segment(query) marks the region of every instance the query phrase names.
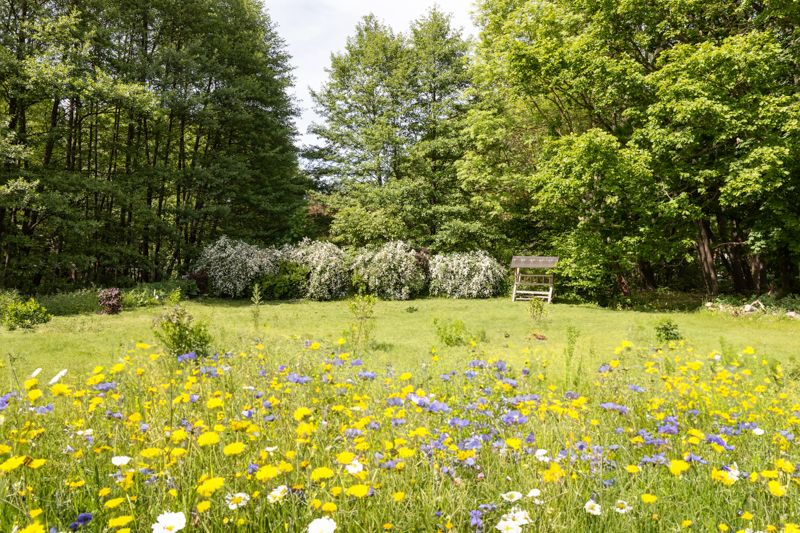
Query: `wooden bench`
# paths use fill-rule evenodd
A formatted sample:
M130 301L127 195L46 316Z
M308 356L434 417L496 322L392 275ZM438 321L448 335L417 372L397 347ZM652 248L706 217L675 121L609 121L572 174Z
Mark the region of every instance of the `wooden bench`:
M554 276L549 273L541 273L554 267L560 258L552 256L513 256L510 266L515 269L512 296L512 301L526 301L537 298L550 303L552 302L554 287Z

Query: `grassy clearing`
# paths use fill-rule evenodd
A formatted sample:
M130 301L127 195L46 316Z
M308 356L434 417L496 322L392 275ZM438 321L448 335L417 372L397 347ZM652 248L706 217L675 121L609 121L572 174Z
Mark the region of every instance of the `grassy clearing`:
M359 357L335 341L348 319L341 303L279 305L264 310L269 326L258 331L275 342L253 343L252 319L246 306L194 303L191 310L211 323L221 342L242 343L241 351L200 359L164 355L145 343L110 358L126 341L111 345L105 357L84 356L82 365L100 363L99 368L52 378L53 370L7 384L0 399L0 530L42 533L50 528L121 533L182 530L210 532L235 527L237 531L333 532L400 531L506 533L573 531L742 531L746 528L797 533L799 479L797 430L800 399L797 379L751 348L703 354L679 344L659 350L610 340L620 336L647 345L656 316L563 306L554 307L542 341L528 341L529 327L518 307L506 301L460 302L425 300L410 314L408 302L379 307L378 351ZM794 324L748 322L703 315L671 315L687 335L694 335L711 350L717 338L790 354ZM84 316L48 326L60 332L61 344L40 345L38 363L74 367L63 356L67 338L111 342L124 331L127 338L146 338L152 312L109 317ZM461 317L470 328L486 327L487 342L431 352L433 316ZM562 370L567 327L582 327L569 375ZM33 341L48 338L35 333L7 338ZM773 329L768 336L746 338L760 327ZM504 362L491 352L511 353Z
M513 303L505 299L473 300L428 299L406 302L386 301L377 304L373 347L369 357L377 364L423 361L433 346L443 354L464 352L463 347L446 347L437 337L433 320L463 320L467 330L475 334L485 332L486 340L477 347L489 356L501 356L517 362L536 356L552 356L553 364L560 365L569 326L580 331L575 353L590 367L607 357L620 340L626 339L638 346L648 346L655 342L655 325L666 317L676 323L681 333L699 352L737 350L750 344L758 353L782 361L789 368L800 353L800 322L774 318L738 318L701 311L689 313L649 313L630 311L615 311L596 307L560 304L549 306L546 320L534 325L529 317L524 303ZM32 331L0 331L0 356L15 355L22 373L37 367L66 367L79 370L116 360L138 341L154 343L152 323L164 308L145 308L125 312L115 316L88 314L54 318L51 322ZM347 328L352 319L344 302L312 302L308 301L268 303L261 307L259 327L255 327L249 303L208 299L186 302L185 306L197 319L206 321L219 349L226 350L248 349L256 338L277 349L292 352L304 340L319 340L332 344ZM532 331L544 335L546 340L531 339Z

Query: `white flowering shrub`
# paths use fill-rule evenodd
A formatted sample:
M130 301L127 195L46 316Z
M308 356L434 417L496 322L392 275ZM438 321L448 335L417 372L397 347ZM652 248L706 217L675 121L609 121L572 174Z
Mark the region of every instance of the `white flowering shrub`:
M447 296L453 298L486 298L500 294L506 285L507 268L483 251L446 254L434 256L430 262L430 295L435 296Z
M355 258L352 267L354 277L362 282L370 293L375 294L384 299L399 300L405 300L423 292L427 281L426 273L415 251L407 244L401 241L393 241L386 244L376 251L364 250Z
M282 251L278 249L264 249L236 240L223 236L215 242L205 247L202 252L196 266L196 270L205 270L208 274L212 290L215 294L223 296L238 297L244 294L259 277L276 273L281 259Z
M288 251L284 257L309 269L306 297L315 300L332 300L344 297L348 291L350 283L350 275L343 250L333 243L305 239Z

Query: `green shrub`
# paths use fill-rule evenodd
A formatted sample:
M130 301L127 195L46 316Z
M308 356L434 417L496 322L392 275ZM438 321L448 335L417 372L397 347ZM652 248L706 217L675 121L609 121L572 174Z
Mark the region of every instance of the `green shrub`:
M467 345L470 341L481 342L486 341L486 335L485 331L472 332L468 331L464 322L458 319L450 320L442 320L434 319L434 324L438 339L445 345L450 347Z
M348 332L351 343L354 349L360 352L368 347L371 340L375 325L374 309L378 299L375 296L367 294L359 294L351 298L348 304L348 309L353 319Z
M662 343L681 340L683 337L676 323L669 319L663 319L655 326L656 336L657 340Z
M21 300L19 293L15 290L10 289L8 290L0 290L0 318L2 318L2 313L5 307L9 304L13 302L17 302Z
M41 303L53 316L64 316L80 314L87 314L96 313L100 311L97 291L93 289L82 289L77 291L63 292L37 296L37 301Z
M190 297L197 296L199 293L196 282L190 279L181 279L154 283L140 284L132 288L124 290L122 296L122 302L123 308L130 309L142 307L146 307L164 305L170 294L176 290L179 290L181 294Z
M194 322L193 318L181 305L177 304L154 321L154 334L171 355L180 355L193 352L200 356L210 355L212 339L206 325L201 322Z
M49 322L52 317L43 306L38 303L32 298L26 301L12 301L6 304L1 314L3 324L10 330L14 330L18 328L29 329L37 325Z
M528 302L527 307L528 313L532 321L536 324L546 317L547 313L547 309L545 305L544 301L538 298L533 298Z
M261 290L261 297L266 300L276 300L299 299L304 297L306 293L308 285L308 277L311 271L307 266L291 261L282 261L279 266L277 273L263 276L259 279L258 284Z

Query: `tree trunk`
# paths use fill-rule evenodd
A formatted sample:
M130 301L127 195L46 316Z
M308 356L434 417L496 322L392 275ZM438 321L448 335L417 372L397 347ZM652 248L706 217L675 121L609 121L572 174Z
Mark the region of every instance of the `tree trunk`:
M697 250L706 291L707 295L716 296L719 292L719 286L712 245L712 235L709 222L708 220L703 219L695 222L698 232L696 239Z

